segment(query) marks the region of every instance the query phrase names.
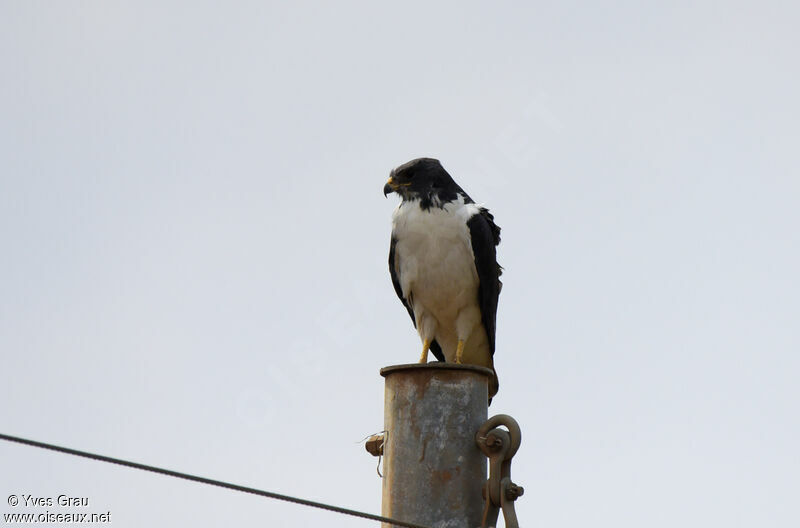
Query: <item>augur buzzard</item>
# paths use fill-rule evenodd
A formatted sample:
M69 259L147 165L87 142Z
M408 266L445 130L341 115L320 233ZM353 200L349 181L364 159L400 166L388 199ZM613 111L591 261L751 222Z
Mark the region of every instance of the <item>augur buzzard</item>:
M489 387L489 399L497 393L498 383L493 361L497 304L502 284L499 279L502 269L496 260L496 247L500 241L500 228L495 224L493 216L486 208L476 204L452 178L437 159L420 158L408 162L391 171L390 177L383 190L385 195L395 192L403 199L393 214L389 261L389 269L395 291L408 312L423 343L420 363L426 363L429 349L439 361L473 364L491 368L494 374Z

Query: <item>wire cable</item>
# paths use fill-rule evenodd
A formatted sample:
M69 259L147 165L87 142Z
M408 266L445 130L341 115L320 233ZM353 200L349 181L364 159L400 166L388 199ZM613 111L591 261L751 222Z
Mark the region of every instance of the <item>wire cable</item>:
M407 528L430 528L423 525L394 519L341 507L290 496L203 477L139 463L83 451L8 435L0 433L0 440L11 442L58 452L146 471L186 480L269 498L321 509L390 524L395 526Z

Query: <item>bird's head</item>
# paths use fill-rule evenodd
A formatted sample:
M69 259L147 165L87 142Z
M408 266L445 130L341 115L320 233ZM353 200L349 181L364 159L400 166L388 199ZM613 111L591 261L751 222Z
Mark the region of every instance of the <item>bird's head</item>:
M442 204L455 199L458 193L464 193L461 189L453 180L438 160L430 158L419 158L410 161L392 170L388 181L383 188L384 196L395 192L405 201L421 200L422 205L434 203Z

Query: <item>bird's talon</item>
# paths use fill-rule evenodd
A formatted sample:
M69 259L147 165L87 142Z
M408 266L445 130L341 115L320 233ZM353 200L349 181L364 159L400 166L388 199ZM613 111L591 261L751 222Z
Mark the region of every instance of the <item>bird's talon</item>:
M423 349L419 362L421 364L425 364L427 363L428 353L430 347L431 341L426 339L423 343Z
M459 340L457 346L455 361L456 364L462 364L464 345L465 344L463 340Z

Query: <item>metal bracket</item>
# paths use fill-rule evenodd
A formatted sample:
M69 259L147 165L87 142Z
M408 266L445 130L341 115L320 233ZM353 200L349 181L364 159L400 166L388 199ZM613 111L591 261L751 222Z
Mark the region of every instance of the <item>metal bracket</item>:
M524 494L524 489L511 481L511 459L517 451L521 443L521 430L515 419L507 415L501 414L492 417L483 424L476 434L476 442L481 451L489 458L489 479L484 483L482 492L485 503L482 520L481 528L490 528L496 526L499 511L502 510L506 528L520 528L514 507L514 501ZM499 426L505 426L508 430L499 429Z
M371 436L366 440L365 447L368 452L374 456L378 457L384 455L384 444L385 438L383 432Z
M376 471L379 477L384 478L380 470L382 457L384 453L385 435L389 433L385 431L371 436L366 440L365 448L369 453L378 458L378 462L376 467Z

